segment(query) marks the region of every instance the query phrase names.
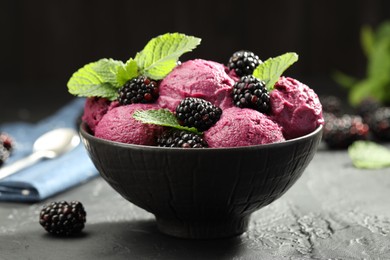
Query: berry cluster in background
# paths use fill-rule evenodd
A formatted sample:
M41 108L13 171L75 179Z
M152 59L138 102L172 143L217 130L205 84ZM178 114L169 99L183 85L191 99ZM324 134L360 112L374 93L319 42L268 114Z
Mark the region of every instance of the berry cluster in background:
M390 107L382 105L382 104L372 99L367 98L357 105L352 112L347 113L342 109L341 100L335 96L325 96L320 98L323 108L323 113L325 121L323 136L323 140L329 149L345 149L355 141L362 140L371 140L377 142L386 142L390 141Z

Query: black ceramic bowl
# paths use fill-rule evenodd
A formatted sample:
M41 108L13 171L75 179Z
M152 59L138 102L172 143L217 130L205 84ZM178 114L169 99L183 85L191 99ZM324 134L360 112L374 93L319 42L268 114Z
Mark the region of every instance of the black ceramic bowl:
M99 139L88 133L83 123L80 128L81 137L90 157L103 178L119 193L127 200L155 215L158 229L165 234L186 238L216 238L233 236L245 232L251 213L269 204L284 194L298 179L313 157L321 140L322 126L306 136L279 143L246 147L194 149L155 147L125 144Z

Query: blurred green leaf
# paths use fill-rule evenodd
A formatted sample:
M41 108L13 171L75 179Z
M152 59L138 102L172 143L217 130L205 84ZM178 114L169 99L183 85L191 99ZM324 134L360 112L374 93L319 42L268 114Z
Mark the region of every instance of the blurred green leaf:
M386 21L382 23L381 23L376 30L375 37L375 42L379 42L383 39L389 39L390 37L390 21Z
M355 78L344 73L339 71L334 71L332 75L333 79L340 85L343 87L348 89L349 88L353 87L358 81L359 80Z
M360 36L361 44L364 53L368 58L371 54L373 49L375 39L374 38L374 33L371 27L369 26L363 26L361 30Z
M365 79L358 82L358 83L353 86L353 91L349 91L349 100L350 104L354 106L358 105L361 101L367 98L372 98L376 100L380 100L382 98L383 94L382 82L372 79Z
M390 103L390 21L382 23L375 31L369 26L363 26L361 29L361 43L363 51L367 57L366 77L360 80L358 80L353 77L340 72L333 73L332 77L339 85L348 89L349 93L349 101L351 105L357 105L364 99L369 98L373 98L382 103Z
M388 167L390 167L390 150L383 146L373 142L369 141L355 141L348 149L348 153L355 167L359 168L372 169L378 169Z
M367 76L373 79L383 81L390 80L390 36L389 38L385 38L375 44L375 47L372 52L368 61L367 68Z

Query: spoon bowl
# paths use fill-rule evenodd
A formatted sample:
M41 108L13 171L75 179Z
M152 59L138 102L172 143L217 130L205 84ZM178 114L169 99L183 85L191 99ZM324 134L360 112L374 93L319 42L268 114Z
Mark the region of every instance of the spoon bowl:
M46 133L41 136L34 142L33 147L33 151L30 155L0 169L0 180L18 172L19 171L34 164L42 159L52 159L57 157L65 153L70 151L79 145L80 141L80 138L78 134L74 129L68 128L59 128L50 131Z
M34 143L33 148L33 152L39 152L44 154L46 158L54 158L67 152L74 148L80 143L80 139L76 131L72 129L68 128L59 128L61 129L56 129L48 132L39 137Z

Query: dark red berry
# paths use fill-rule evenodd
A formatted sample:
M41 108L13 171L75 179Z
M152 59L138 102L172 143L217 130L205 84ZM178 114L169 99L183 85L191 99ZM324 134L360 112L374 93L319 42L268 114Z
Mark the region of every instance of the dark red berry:
M368 120L369 125L371 130L375 137L381 141L389 141L390 139L390 107L382 107L377 109L371 114L371 115Z
M209 146L207 144L200 135L190 132L181 130L171 129L166 131L162 133L162 135L158 137L157 142L158 146L163 147L169 147L190 148L205 148Z
M44 206L40 213L39 222L43 227L46 231L54 235L59 235L64 236L73 235L79 233L84 228L86 220L86 213L83 206L81 202L73 201L69 203L65 201L61 201L59 202L52 202L49 204Z
M364 140L368 139L369 135L369 125L365 124L360 116L354 115L344 115L340 117L328 113L324 113L325 124L323 131L323 139L329 148L334 149L345 149L355 141L360 140Z
M12 151L14 144L14 142L10 135L7 135L9 134L2 132L4 133L0 133L0 145L2 145L10 152Z
M233 89L233 100L236 106L243 108L251 108L263 113L268 114L270 111L270 98L269 93L266 87L264 82L258 79L251 75L241 77L239 81L234 84Z
M191 127L194 127L200 131L204 131L208 129L216 123L220 118L222 111L220 108L213 105L209 102L203 99L190 97L183 99L180 103L176 108L176 116L180 125Z
M381 107L381 104L377 101L375 99L369 98L367 98L360 102L356 108L357 113L362 117L364 122L368 123L370 122L373 115L377 109Z
M139 77L132 79L125 83L125 85L121 87L118 91L118 95L117 99L120 104L124 105L136 103L149 103L153 102L158 98L159 94L159 90L157 82L148 78L144 76L139 76Z
M320 101L322 106L323 111L329 113L336 114L334 115L338 115L340 114L342 110L342 105L341 107L342 102L341 102L340 98L330 95L328 96L324 96L320 97Z
M253 52L242 50L234 53L229 60L228 65L229 70L234 70L237 76L252 75L253 72L256 67L262 62L257 55L256 56Z
M7 150L4 146L0 145L0 165L1 167L8 158L10 154L9 150Z

